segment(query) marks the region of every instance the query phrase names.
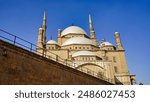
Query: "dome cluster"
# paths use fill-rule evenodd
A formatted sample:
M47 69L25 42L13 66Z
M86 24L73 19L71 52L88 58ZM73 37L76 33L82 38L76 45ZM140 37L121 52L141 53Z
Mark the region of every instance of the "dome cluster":
M78 44L83 45L81 44L90 45L94 45L91 39L84 37L76 36L78 37L74 37L70 38L63 42L61 46L65 46L74 44ZM66 28L61 32L61 37L68 35L75 34L86 35L87 37L87 33L81 28L77 26L70 26ZM105 41L103 42L99 45L99 47L112 46L114 45L109 42ZM58 43L54 40L50 40L46 43L49 44L53 44L58 45ZM115 32L115 34L118 34L118 32Z
M113 83L117 83L115 79L119 80L119 85L120 83L121 82L126 83L130 83L129 75L128 74L124 75L124 73L128 73L128 69L126 64L125 63L124 49L122 45L119 32L115 32L114 37L115 35L116 45L115 47L112 43L108 42L104 39L101 40L101 43L98 43L95 34L95 32L91 16L89 14L89 30L88 34L83 28L76 26L70 26L62 30L60 29L57 30L57 41L53 40L52 39L46 42L46 28L47 30L46 21L46 14L44 13L42 28L39 29L38 36L37 49L36 47L37 54L41 55L49 59L51 59L60 63L84 72L92 76L94 72L94 77L109 79L111 79L112 84ZM122 66L119 66L123 64L123 68L127 68L123 70L122 71ZM43 51L42 47L43 48L45 49Z

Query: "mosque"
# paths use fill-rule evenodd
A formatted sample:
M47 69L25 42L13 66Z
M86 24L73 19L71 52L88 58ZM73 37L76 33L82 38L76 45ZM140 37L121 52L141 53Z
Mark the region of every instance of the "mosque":
M85 33L85 30L78 26L70 26L62 30L58 28L58 34L57 41L53 40L52 39L47 41L46 38L46 27L47 29L46 22L46 12L44 11L43 23L41 28L39 28L38 35L37 47L36 50L38 54L42 54L47 55L53 57L55 55L60 58L66 60L64 61L70 62L73 66L74 69L82 70L86 69L88 73L94 73L97 77L106 78L110 79L112 83L116 84L120 83L124 85L128 85L132 84L132 81L135 80L135 76L130 74L129 71L126 61L125 55L125 51L121 42L120 35L119 31L114 33L114 34L116 42L116 46L111 43L104 40L106 39L101 40L100 44L96 43L98 42L96 38L91 16L89 14L89 25L90 35L89 37L86 31ZM50 57L45 56L49 59Z

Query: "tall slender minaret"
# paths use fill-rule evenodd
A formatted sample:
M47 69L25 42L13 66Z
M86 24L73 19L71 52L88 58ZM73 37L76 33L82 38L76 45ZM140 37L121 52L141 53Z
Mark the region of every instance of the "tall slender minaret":
M117 50L124 50L123 46L122 45L120 37L120 33L119 32L115 32L116 45Z
M46 22L46 10L44 10L43 22L42 26L43 30L43 45L47 44L46 43L46 27L47 29Z
M95 38L95 32L93 26L91 15L89 13L89 24L90 32L90 36L91 38Z
M95 33L92 21L91 15L89 15L89 25L90 33L90 37L94 45L97 45L97 42L95 37Z
M42 27L40 29L39 27L38 36L37 49L36 47L37 54L44 55L44 49L42 48L46 48L46 12L44 9L44 14Z

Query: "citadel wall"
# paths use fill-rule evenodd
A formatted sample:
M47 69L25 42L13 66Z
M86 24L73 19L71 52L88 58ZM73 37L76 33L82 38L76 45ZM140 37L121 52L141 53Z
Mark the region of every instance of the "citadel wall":
M31 84L29 85L36 84L40 84L67 85L84 84L95 85L97 84L102 85L100 84L110 85L111 83L105 81L92 76L74 69L67 66L61 64L57 62L46 58L21 48L5 42L1 40L0 41L0 84L13 84L17 85L18 84L26 84L24 85Z

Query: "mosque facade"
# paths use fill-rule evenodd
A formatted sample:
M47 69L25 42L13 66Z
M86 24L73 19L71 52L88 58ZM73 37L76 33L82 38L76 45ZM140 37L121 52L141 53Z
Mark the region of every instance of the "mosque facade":
M135 80L135 77L129 73L129 70L126 61L125 55L125 51L121 42L120 34L119 32L115 32L114 34L116 42L116 46L104 39L103 40L102 39L100 44L96 43L98 42L96 38L91 16L89 14L89 23L90 37L85 31L85 30L78 26L73 26L73 25L66 28L64 30L58 29L58 34L57 41L51 39L51 40L46 41L46 27L47 29L46 22L46 12L44 12L43 23L41 28L39 28L38 35L37 47L36 50L38 54L42 55L46 55L47 58L53 57L57 58L58 57L69 63L70 62L75 70L86 70L87 73L90 73L98 77L108 79L114 84L116 84L120 83L124 85L128 85L132 84L132 81Z

